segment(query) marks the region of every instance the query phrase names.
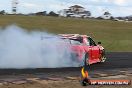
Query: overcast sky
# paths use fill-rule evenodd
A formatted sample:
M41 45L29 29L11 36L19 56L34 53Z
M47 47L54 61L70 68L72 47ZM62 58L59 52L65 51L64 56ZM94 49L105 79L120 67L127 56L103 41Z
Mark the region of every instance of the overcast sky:
M21 13L30 13L40 11L50 11L52 10L56 12L62 9L65 9L72 5L76 5L74 4L80 5L86 8L86 10L88 10L92 12L92 16L98 16L102 15L103 12L107 10L114 16L125 16L132 15L132 0L18 0L19 2L18 12ZM7 12L11 12L11 1L13 0L0 0L0 10L6 10Z

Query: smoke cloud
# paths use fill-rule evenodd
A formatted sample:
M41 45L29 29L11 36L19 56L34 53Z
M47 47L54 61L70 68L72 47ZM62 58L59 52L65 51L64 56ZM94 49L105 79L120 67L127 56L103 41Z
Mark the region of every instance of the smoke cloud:
M61 39L56 35L51 34L44 32L39 32L35 31L31 32L28 32L18 26L12 25L10 26L9 26L4 29L0 29L0 68L49 68L66 67L70 67L77 66L76 63L77 62L72 61L70 52L71 51L69 45Z

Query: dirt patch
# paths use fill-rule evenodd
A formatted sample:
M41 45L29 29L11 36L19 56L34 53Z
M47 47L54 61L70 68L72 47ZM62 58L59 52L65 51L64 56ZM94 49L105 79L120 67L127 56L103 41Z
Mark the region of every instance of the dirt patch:
M4 75L0 76L0 88L83 88L81 85L79 79L80 81L80 75L79 71L70 71L66 72L61 72L47 73L49 74L43 73L31 74L15 75ZM132 70L130 69L125 69L127 70L121 69L123 70L113 70L97 71L93 71L89 72L91 80L92 79L127 79L132 80ZM113 88L113 87L116 88L132 88L132 85L109 85L111 86L105 85L90 85L84 88Z

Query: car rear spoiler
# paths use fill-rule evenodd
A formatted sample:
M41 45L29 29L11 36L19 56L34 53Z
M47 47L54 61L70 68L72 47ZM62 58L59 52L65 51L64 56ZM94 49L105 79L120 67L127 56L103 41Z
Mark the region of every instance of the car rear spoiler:
M75 39L80 36L78 35L80 34L57 34L62 37L60 38L71 39Z

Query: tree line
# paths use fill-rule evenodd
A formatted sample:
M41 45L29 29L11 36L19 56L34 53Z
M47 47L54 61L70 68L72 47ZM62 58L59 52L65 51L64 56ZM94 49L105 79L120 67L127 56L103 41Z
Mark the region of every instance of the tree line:
M19 13L16 15L38 15L51 16L58 16L60 15L53 11L50 11L48 14L47 11L42 11L40 12L33 13L25 14ZM5 15L8 14L6 15L10 14L5 11L5 10L1 10L0 13L0 15Z

